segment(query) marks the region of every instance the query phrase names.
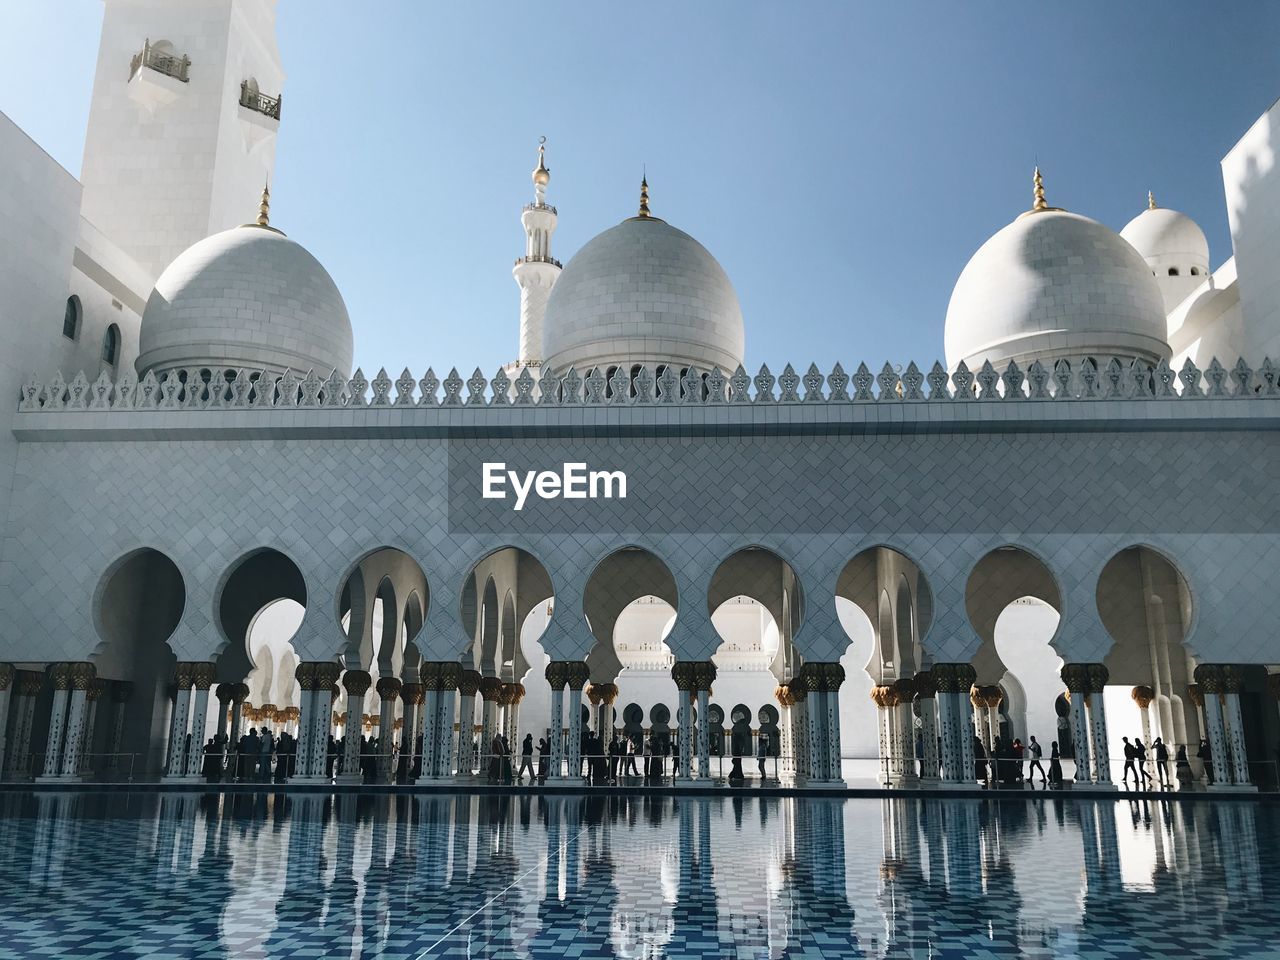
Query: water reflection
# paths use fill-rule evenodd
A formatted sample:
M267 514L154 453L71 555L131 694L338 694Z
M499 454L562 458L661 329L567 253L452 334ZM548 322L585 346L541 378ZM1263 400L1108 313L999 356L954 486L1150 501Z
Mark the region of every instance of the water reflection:
M957 800L620 797L93 794L0 795L0 922L8 955L136 954L182 956L271 957L303 955L355 957L516 956L703 957L886 956L1093 955L1127 944L1137 955L1186 954L1186 944L1216 941L1223 956L1272 956L1280 921L1268 907L1280 854L1280 820L1273 808L1248 802L1074 802L1064 799Z

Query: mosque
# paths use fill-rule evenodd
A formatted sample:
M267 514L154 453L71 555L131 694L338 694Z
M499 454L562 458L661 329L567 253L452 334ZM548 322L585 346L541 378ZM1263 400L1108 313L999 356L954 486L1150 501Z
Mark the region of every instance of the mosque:
M0 323L8 347L0 356L0 513L5 519L0 575L0 770L7 781L199 780L205 741L264 726L297 736L296 782L326 782L328 737L342 740L346 772L357 768L361 733L378 737L379 777L393 776L392 751L412 752L419 784L471 780L496 732L550 738L552 779L574 779L586 730L672 743L676 784L720 778L727 753L765 751L771 776L796 785L838 786L858 762L886 786L974 786L975 751L1000 737L1058 743L1076 788L1108 789L1119 777L1121 734L1188 747L1200 783L1199 744L1208 741L1216 791L1274 788L1280 733L1280 589L1279 497L1280 355L1280 104L1266 111L1221 161L1233 252L1215 268L1198 224L1149 196L1121 231L1057 206L1037 169L1026 203L1011 201L1009 224L979 246L957 281L945 319L945 356L897 366L827 356L745 370L746 325L728 271L649 194L561 264L546 147L539 148L513 276L520 295L515 360L500 369L352 370L354 327L335 279L269 212L275 147L285 112L274 0L226 0L193 8L160 0L108 0L79 181L0 114Z

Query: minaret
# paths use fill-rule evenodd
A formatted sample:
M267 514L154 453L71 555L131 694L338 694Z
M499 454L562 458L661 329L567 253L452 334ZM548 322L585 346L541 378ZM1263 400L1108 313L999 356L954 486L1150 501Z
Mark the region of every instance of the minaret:
M526 254L515 261L513 276L521 291L520 343L518 364L523 365L538 365L542 359L542 333L543 321L550 292L561 272L561 264L551 256L551 239L557 224L557 208L546 203L546 191L550 178L550 171L545 165L545 137L540 140L537 166L531 175L536 194L534 202L524 207L521 219L526 235Z
M276 0L210 0L197 4L158 0L106 0L82 168L82 214L154 278L181 252L208 235L243 224L245 197L254 195L273 173L284 75L276 37Z

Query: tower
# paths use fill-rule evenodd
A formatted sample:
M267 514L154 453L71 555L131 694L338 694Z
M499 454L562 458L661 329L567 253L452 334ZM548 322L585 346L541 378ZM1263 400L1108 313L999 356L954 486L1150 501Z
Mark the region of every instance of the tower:
M107 0L82 167L82 214L154 278L182 251L205 237L244 222L245 212L273 172L284 76L275 33L276 0Z
M526 234L526 254L515 261L513 276L521 291L521 307L519 365L538 364L542 361L542 335L543 321L550 292L561 272L561 264L551 256L551 239L557 224L557 208L546 203L546 192L551 173L545 165L545 137L539 144L538 163L532 174L536 200L523 208L521 220Z

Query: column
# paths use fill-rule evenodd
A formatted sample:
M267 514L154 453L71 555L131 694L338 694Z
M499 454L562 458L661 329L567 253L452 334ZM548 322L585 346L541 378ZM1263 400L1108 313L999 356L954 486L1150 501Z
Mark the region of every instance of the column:
M435 776L439 778L450 778L454 771L454 719L460 687L465 672L459 662L442 662L440 666L440 690L438 700L436 762Z
M1226 729L1226 738L1230 755L1232 778L1235 785L1240 788L1252 788L1239 697L1243 679L1241 669L1234 665L1224 665L1222 669L1223 683L1223 706Z
M520 722L521 703L527 692L522 682L516 682L510 685L510 703L508 709L508 740L513 751L518 751L522 737ZM609 716L612 717L612 708L608 707Z
M708 715L710 688L699 686L696 692L697 726L696 731L698 767L698 779L703 780L710 780L711 775L710 766L710 728Z
M190 710L192 687L194 683L193 664L180 662L176 665L175 672L176 694L170 724L167 765L164 779L180 778L184 775L186 758L186 739Z
M435 778L438 764L441 685L442 663L425 661L420 665L419 672L420 684L423 692L422 757L420 780L427 782Z
M569 661L567 681L569 690L567 699L570 712L569 721L569 737L567 753L568 773L569 778L580 778L581 772L582 698L581 693L589 678L589 669L584 661Z
M302 782L314 779L314 753L316 745L313 731L316 712L315 694L317 662L300 662L295 669L295 676L300 693L300 717L296 767L293 779ZM219 733L224 725L231 694L230 684L221 684L214 690L220 706Z
M342 773L336 777L336 783L359 784L363 779L363 772L361 766L361 741L363 718L364 698L372 683L372 677L366 670L348 670L342 676L342 684L347 694Z
M191 724L191 746L186 759L186 777L194 781L201 779L201 770L205 740L210 692L215 678L214 664L207 662L193 663L193 710Z
M404 759L406 783L415 782L415 768L420 772L424 767L425 736L422 732L424 723L425 686L416 680L402 683L401 692L403 722L400 749Z
M5 770L7 722L14 688L15 670L12 664L6 663L0 663L0 771Z
M550 763L549 778L555 780L563 779L563 715L564 691L568 678L568 663L564 661L550 661L546 667L545 674L551 689L551 711L548 735L550 742Z
M1131 698L1139 709L1142 741L1150 754L1152 742L1150 714L1149 708L1156 696L1153 688L1145 685L1133 686L1131 693Z
M103 695L108 689L108 682L95 677L86 692L86 703L79 772L88 775L93 775L94 759L93 748L95 740L97 719Z
M971 728L963 716L968 706L969 692L976 674L971 665L964 663L942 663L933 665L930 674L937 703L941 741L942 778L951 786L968 785L975 786Z
M822 783L842 783L838 691L845 678L843 667L837 663L805 663L800 671L809 694L806 700L806 710L809 715L809 733L811 740L812 781Z
M599 688L601 684L590 682L586 686L584 692L591 706L592 726L597 736L603 736L603 702Z
M824 730L825 711L822 699L820 674L814 669L818 665L805 663L802 667L798 680L805 690L805 696L800 702L804 705L803 720L807 772L806 783L822 783L826 778L826 753ZM795 692L795 680L791 686Z
M479 775L487 779L490 767L493 740L499 729L499 717L500 697L503 684L498 677L482 677L478 688L482 699L482 731L479 744Z
M126 705L131 698L133 687L132 681L113 681L111 685L111 731L107 739L108 770L111 775L117 776L122 768L128 771L129 779L133 778L135 764L132 757L127 763L121 755L126 709Z
M694 686L693 665L692 661L679 661L672 665L672 676L677 688L678 755L674 782L685 786L691 782L692 734L693 729L692 708L696 693Z
M71 671L72 663L57 663L50 668L50 675L54 686L54 690L49 727L44 759L42 779L57 778L61 770L62 749L65 738L70 687L72 683Z
M774 694L780 709L779 731L781 740L779 754L779 767L780 775L788 773L795 777L793 759L794 755L792 710L794 703L789 687L786 683L780 683L775 688ZM699 705L699 718L705 715L705 706Z
M1090 783L1090 741L1088 721L1086 710L1086 698L1089 693L1090 683L1086 664L1064 664L1061 673L1061 677L1067 687L1070 700L1070 718L1075 768L1074 783Z
M891 712L894 695L893 686L885 684L877 684L870 690L870 697L876 706L879 764L877 779L882 785L888 786L893 782L894 766L893 757L894 747L892 741Z
M1109 763L1108 738L1103 697L1103 691L1109 676L1107 668L1101 663L1087 664L1089 681L1088 713L1089 719L1090 743L1094 764L1095 783L1099 785L1109 785L1113 783Z
M36 700L42 690L45 680L45 674L32 671L17 671L16 688L17 700L11 742L12 746L8 769L8 779L26 781L31 776L30 761L30 750Z
M219 683L214 690L214 696L219 705L214 733L215 739L224 749L228 749L229 739L230 709L234 684L228 683ZM305 687L303 687L303 694L304 712L306 698ZM300 684L302 683L301 676L296 673ZM301 756L302 743L299 747Z
M332 778L328 761L331 733L333 726L333 708L340 693L339 683L342 671L340 664L330 661L317 663L314 693L314 710L311 722L304 730L308 730L313 744L310 757L311 766L309 775L329 783Z
M88 692L96 677L94 665L86 662L70 663L71 677L71 688L68 699L69 703L60 774L60 778L66 780L78 780L84 746Z
M379 698L379 727L377 757L377 782L384 784L391 783L393 778L393 763L395 740L395 705L399 698L403 681L393 676L379 678L376 684L376 692Z
M822 664L826 690L822 693L826 710L825 730L828 752L827 768L829 781L842 784L842 752L840 730L839 690L845 679L845 669L838 663Z
M938 782L939 757L936 700L936 689L930 671L922 671L915 675L916 698L921 718L921 735L923 743L923 758L921 762L921 779L930 782Z
M810 757L809 753L807 703L808 691L805 682L798 678L793 678L785 684L790 705L792 728L791 738L793 753L793 775L796 785L806 784L811 776Z
M899 782L906 786L914 786L919 780L915 755L916 733L914 719L914 706L917 689L913 678L902 678L894 682L895 702L893 709L896 721L899 767Z
M456 772L457 777L471 777L474 771L475 759L473 746L475 711L474 703L482 678L478 671L464 669L458 687L460 696L459 709Z

